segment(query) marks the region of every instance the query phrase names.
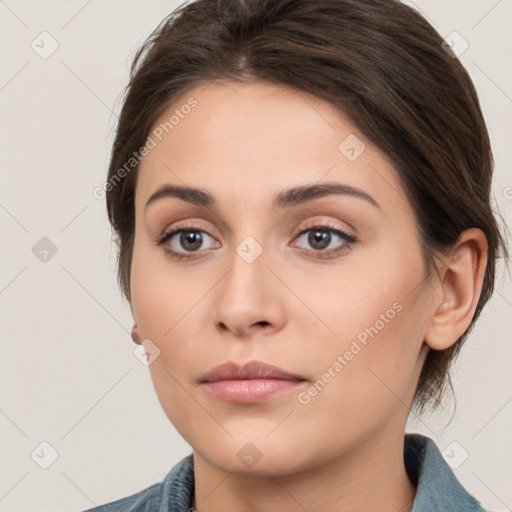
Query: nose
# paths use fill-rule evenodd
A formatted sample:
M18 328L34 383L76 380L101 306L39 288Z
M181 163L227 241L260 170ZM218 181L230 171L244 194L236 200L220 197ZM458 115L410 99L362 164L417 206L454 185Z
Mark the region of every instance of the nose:
M214 297L214 318L217 328L224 332L228 332L238 338L249 339L255 336L271 334L283 328L285 321L285 287L268 265L269 261L265 249L252 263L234 251L229 261L230 269L216 288L216 293Z

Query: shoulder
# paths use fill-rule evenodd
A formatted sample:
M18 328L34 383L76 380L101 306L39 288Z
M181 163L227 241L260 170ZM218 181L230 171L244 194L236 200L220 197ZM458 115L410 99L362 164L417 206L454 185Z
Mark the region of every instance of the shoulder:
M156 509L158 505L161 492L162 483L156 483L149 487L130 496L108 503L88 509L83 512L149 512Z
M434 441L428 437L418 434L406 434L404 446L404 460L407 472L417 486L415 501L411 512L452 512L456 510L468 512L487 512L479 501L464 488L443 456Z
M154 484L136 493L124 498L88 509L82 512L183 512L187 512L194 488L193 459L192 453L179 462L171 469L162 482Z

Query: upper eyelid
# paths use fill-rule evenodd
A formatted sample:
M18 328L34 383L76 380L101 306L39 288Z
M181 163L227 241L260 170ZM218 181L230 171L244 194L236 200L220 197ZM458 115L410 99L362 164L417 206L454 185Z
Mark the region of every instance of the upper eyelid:
M311 224L308 223L297 230L294 236L297 238L307 232L315 229L332 232L338 236L346 239L348 243L352 243L357 242L358 238L343 228L335 225L331 221L327 221L311 221ZM217 242L216 237L210 234L208 230L196 225L188 225L186 223L182 225L178 225L163 232L157 239L158 244L161 244L172 239L177 234L184 231L195 231L204 233Z
M313 228L317 226L324 228L327 227L340 230L352 235L356 237L358 231L351 223L345 220L343 223L348 229L342 226L334 225L339 221L326 220L326 217L334 217L338 215L337 213L330 213L313 215L305 221L303 220L295 224L294 230L300 225L307 224L301 230ZM204 220L199 217L197 218L178 220L174 222L176 226L171 228L167 228L163 231L161 231L162 235L171 231L185 229L206 231L209 235L210 228L204 228L200 225ZM233 230L222 222L221 232L225 230L232 234ZM219 232L218 227L213 230ZM210 220L205 222L211 224ZM325 226L328 224L332 224L329 226ZM276 225L275 223L271 229Z
M350 231L340 226L337 226L331 221L322 220L324 221L316 220L318 221L306 221L306 225L303 225L299 230L298 228L295 236L312 229L335 230L343 232L347 235L355 238L355 235L350 233ZM178 221L176 226L164 230L158 237L159 238L164 237L172 233L183 231L200 231L205 233L214 238L214 236L210 233L208 228L204 228L199 225L192 225L194 221L182 221L185 223L181 225Z

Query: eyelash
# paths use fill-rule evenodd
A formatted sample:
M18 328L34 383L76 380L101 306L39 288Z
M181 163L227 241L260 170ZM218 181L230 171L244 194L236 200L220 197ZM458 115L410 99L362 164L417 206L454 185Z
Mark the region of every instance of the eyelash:
M333 225L328 222L321 224L315 224L311 226L307 226L296 234L295 239L311 231L319 231L326 232L337 235L341 238L345 239L346 243L337 248L328 250L316 250L312 249L306 251L315 253L316 257L320 259L325 259L335 257L336 255L349 249L353 243L357 242L356 238ZM197 232L204 233L213 238L209 233L197 226L191 225L180 225L158 238L156 244L162 246L175 235L182 232ZM197 252L188 254L181 253L173 250L164 245L164 250L168 255L177 260L192 259Z

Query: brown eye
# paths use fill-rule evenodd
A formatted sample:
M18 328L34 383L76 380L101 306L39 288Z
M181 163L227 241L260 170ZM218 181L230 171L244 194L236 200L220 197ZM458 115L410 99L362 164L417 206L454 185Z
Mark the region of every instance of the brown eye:
M203 238L200 231L181 231L179 238L178 237L179 243L186 251L194 251L199 249L203 243Z
M186 258L202 251L200 249L204 247L209 239L215 241L218 247L219 244L207 233L203 230L182 227L178 227L163 235L158 241L157 245L162 245L167 253L178 258Z
M353 242L357 241L354 237L339 229L330 225L319 225L310 227L301 231L297 237L299 239L303 239L303 245L310 245L309 250L306 246L306 250L318 253L322 255L330 255L348 249Z

